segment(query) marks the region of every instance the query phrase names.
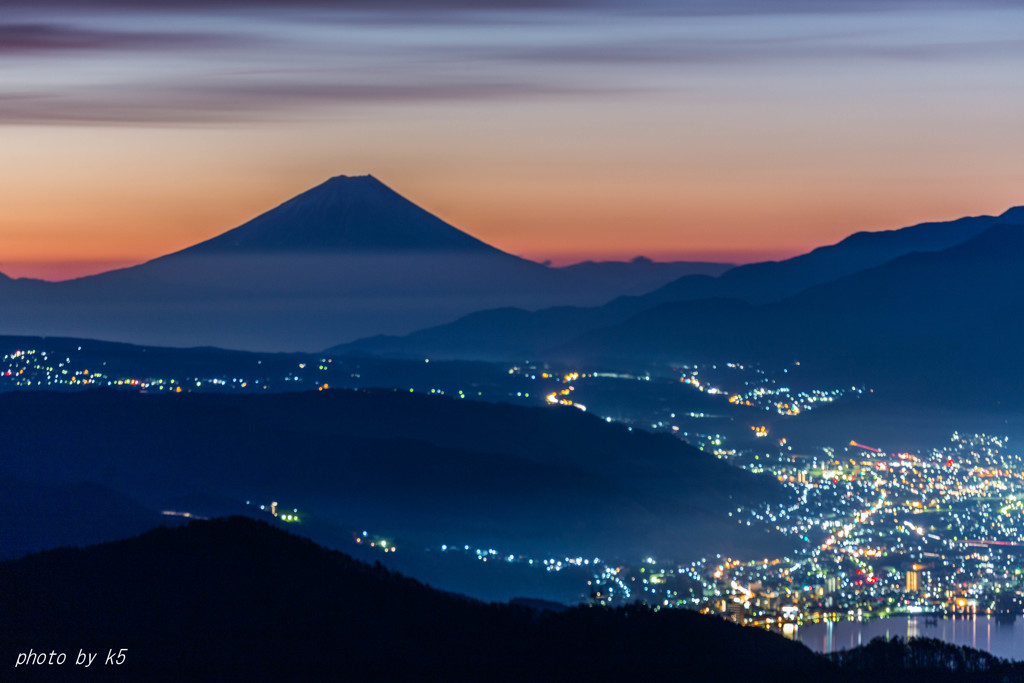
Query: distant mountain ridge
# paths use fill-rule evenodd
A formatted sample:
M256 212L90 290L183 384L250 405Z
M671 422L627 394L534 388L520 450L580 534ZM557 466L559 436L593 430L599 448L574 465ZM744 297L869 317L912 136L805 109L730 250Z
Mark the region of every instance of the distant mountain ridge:
M885 388L888 394L918 401L987 408L1020 406L1024 374L1021 370L1019 340L1024 334L1024 225L998 224L965 242L940 251L910 253L873 268L809 289L782 301L759 305L733 300L681 301L650 309L614 326L592 330L552 351L555 357L720 360L782 364L798 360L832 381L862 383Z
M754 303L762 303L786 297L812 286L835 280L850 274L879 265L905 254L918 251L937 251L962 243L1000 223L1010 222L1015 208L997 216L966 217L947 222L930 222L899 229L872 232L862 231L853 234L833 245L819 247L807 253L783 261L755 263L735 268L718 279L709 291L703 282L690 292L692 281L684 277L644 297L648 301L672 301L712 297L737 298Z
M755 304L778 301L808 289L882 264L909 253L938 251L967 241L996 225L1024 219L1024 207L1016 207L999 216L967 217L944 223L925 223L897 230L856 233L839 242L784 261L756 263L733 268L716 277L698 275L684 276L646 295L619 298L597 308L561 307L531 311L509 309L475 312L456 321L401 337L373 337L327 349L333 353L372 353L401 356L430 355L445 357L509 359L542 355L555 348L568 347L574 339L590 331L623 323L632 317L666 304L704 299L732 299Z

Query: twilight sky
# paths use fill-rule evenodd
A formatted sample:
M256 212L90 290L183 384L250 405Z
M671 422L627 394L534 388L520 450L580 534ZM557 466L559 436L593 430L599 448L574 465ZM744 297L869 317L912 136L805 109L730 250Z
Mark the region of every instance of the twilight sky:
M1024 9L1013 0L561 0L290 0L238 1L4 0L0 13L0 272L57 279L147 260L228 230L333 175L371 173L408 198L460 228L506 251L559 264L587 258L681 258L744 261L789 256L854 232L1001 211L1024 202Z

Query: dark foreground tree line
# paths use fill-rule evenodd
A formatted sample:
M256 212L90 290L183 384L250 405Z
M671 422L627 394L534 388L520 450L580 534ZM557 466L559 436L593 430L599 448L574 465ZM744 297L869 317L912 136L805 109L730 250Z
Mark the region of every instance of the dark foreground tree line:
M878 640L858 649L827 658L774 634L683 610L654 611L640 605L615 609L576 607L556 612L518 604L487 604L436 590L377 565L363 563L259 521L236 516L153 530L136 538L79 549L59 549L0 564L0 677L4 680L101 679L134 680L378 680L577 680L592 679L720 681L776 680L867 681L1024 681L1024 665L1009 663L982 652L930 640ZM63 664L40 662L39 652L65 654ZM20 656L31 651L37 660L15 666ZM75 662L96 653L90 667Z

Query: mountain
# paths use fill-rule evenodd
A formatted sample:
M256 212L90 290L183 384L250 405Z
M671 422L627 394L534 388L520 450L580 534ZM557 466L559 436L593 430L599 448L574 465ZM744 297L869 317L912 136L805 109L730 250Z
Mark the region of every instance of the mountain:
M179 529L157 529L134 539L80 549L58 550L0 564L0 651L17 680L53 680L55 673L143 680L320 680L324 677L363 680L552 680L619 677L667 679L685 671L691 680L781 680L784 675L830 677L835 667L803 646L761 629L747 628L685 610L575 608L556 611L509 604L486 604L436 590L387 570L323 548L261 522L236 517L191 523ZM65 653L64 665L36 665L13 668L19 654L30 650ZM80 652L99 653L89 668L74 663Z
M734 268L734 264L727 263L678 261L674 262L656 262L639 255L630 261L607 261L601 262L587 261L557 268L558 271L595 287L613 287L623 296L636 296L650 292L681 277L690 276L716 277Z
M808 253L784 261L755 263L733 269L713 282L698 278L685 278L672 282L642 298L646 303L656 303L704 298L735 298L754 303L764 303L779 300L816 285L828 282L876 266L908 253L938 251L965 242L997 224L1013 222L1013 217L1022 206L998 216L966 217L947 222L928 222L900 229L872 232L864 231L856 233L832 245L817 248Z
M0 497L7 507L7 517L0 533L0 559L19 557L28 553L61 546L80 546L129 537L168 522L166 517L104 487L88 482L58 485L28 482L8 475L0 471Z
M397 334L448 321L475 310L503 306L531 308L561 304L600 304L625 291L650 290L682 272L708 270L702 266L642 263L575 269L555 269L508 254L468 235L408 201L371 176L335 177L221 236L137 266L57 283L26 279L0 281L0 334L83 337L152 345L221 347L265 351L314 351L340 340L384 333Z
M605 306L592 308L567 306L530 311L514 307L505 307L474 312L450 322L403 335L375 335L324 349L324 354L333 356L362 355L402 358L427 357L449 359L465 359L495 361L542 357L547 352L591 330L626 320L634 313L633 304L621 305L623 300L617 300Z
M1024 260L1024 225L1000 224L963 243L941 251L911 253L884 264L804 291L780 302L756 305L732 299L672 303L644 312L620 324L587 332L552 354L565 356L749 361L778 365L799 360L805 373L814 372L822 381L865 384L884 388L891 395L924 402L987 407L1021 405L1019 389L1024 378L1020 369L1019 339L1024 332L1024 278L1018 265Z
M5 434L5 467L15 478L57 486L91 481L154 509L176 509L182 499L235 501L226 507L186 509L205 516L233 512L243 501L278 502L314 517L433 542L477 543L541 553L686 556L714 551L741 555L784 551L789 542L762 529L740 527L726 515L737 507L785 499L778 482L730 466L669 436L630 430L569 407L521 407L394 391L328 391L284 394L140 394L97 390L70 394L30 392L0 394L0 431Z
M241 253L392 251L472 252L494 255L505 255L497 249L457 229L412 203L370 175L352 177L337 176L295 197L241 226L164 258L182 256Z
M880 265L900 256L915 252L934 252L965 242L995 225L1022 220L1024 207L1016 207L999 216L969 217L943 223L925 223L897 230L857 233L839 242L784 261L756 263L733 268L716 277L701 275L685 276L645 295L619 298L599 307L564 306L533 311L511 308L474 312L455 321L399 337L380 335L332 347L327 352L388 355L501 359L537 357L554 348L568 344L588 331L623 323L639 313L673 302L706 299L734 299L754 304L778 301L811 287Z

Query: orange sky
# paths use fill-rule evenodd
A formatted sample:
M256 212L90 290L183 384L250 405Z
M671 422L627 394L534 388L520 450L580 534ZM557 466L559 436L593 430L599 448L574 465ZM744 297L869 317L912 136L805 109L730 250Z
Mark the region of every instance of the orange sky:
M158 17L113 8L91 13L35 14L32 3L21 8L19 37L0 57L11 69L0 72L0 271L12 276L69 277L154 258L230 229L333 175L371 173L403 195L458 227L506 251L559 264L586 258L665 258L745 261L793 255L862 229L884 229L981 213L995 214L1024 201L1024 103L1023 48L1011 28L1024 17L1019 8L953 3L937 12L911 4L886 12L837 11L835 2L815 14L778 4L775 12L691 16L672 9L667 16L608 14L584 9L518 10L518 25L505 14L450 12L431 22L391 14L339 15L336 25L271 13L238 22L233 15L180 11Z

